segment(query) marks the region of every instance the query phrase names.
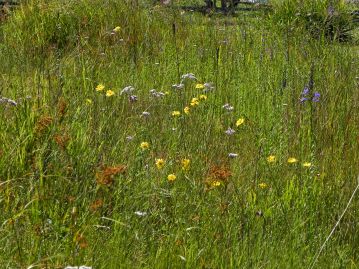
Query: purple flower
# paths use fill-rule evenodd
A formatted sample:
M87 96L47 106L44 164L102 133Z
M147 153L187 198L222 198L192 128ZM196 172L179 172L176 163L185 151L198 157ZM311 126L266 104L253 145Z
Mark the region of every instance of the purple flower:
M320 96L321 96L319 92L315 92L313 97L312 100L314 102L319 102L320 98Z
M309 94L309 88L306 86L303 90L301 94L301 95L305 95L304 96L308 94Z
M300 100L301 103L303 103L309 99L305 97L301 97Z
M236 158L238 155L239 154L233 153L229 153L228 156L230 158Z
M137 101L138 99L136 95L132 95L129 97L129 101L132 102L132 103Z
M233 129L229 127L225 132L227 135L233 135L236 131Z

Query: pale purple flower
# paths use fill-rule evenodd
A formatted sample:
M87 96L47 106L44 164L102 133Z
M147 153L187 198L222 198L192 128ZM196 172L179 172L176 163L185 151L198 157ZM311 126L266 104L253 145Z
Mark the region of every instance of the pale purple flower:
M197 79L193 73L189 73L185 74L181 76L182 80L187 80L185 79L193 80L197 80Z
M228 156L230 158L234 158L238 157L238 154L234 153L229 153Z
M221 107L225 109L228 111L233 111L234 109L234 107L227 103Z
M204 82L204 87L203 91L206 92L208 92L214 90L214 87L212 83L210 82L206 82L205 84Z
M174 84L173 83L172 88L178 90L182 90L184 88L184 84L182 83L178 84Z
M13 106L17 106L17 102L11 99L4 97L0 97L0 104L5 104L5 105L7 104Z
M236 131L233 129L229 127L225 132L227 135L233 135Z
M138 216L142 216L140 217L145 216L147 215L147 212L140 211L136 211L134 213Z
M155 97L162 97L166 95L162 92L158 92L154 89L152 89L151 91L150 89L150 94Z
M137 101L138 99L136 95L132 95L129 97L129 101L132 102L132 103Z
M120 95L125 94L129 94L135 90L136 89L132 86L127 86L121 90Z
M126 140L128 141L132 141L134 137L132 136L126 136Z
M150 115L150 113L146 111L144 111L143 113L142 111L142 116L145 117L149 117Z
M320 98L320 96L321 96L319 92L315 92L313 97L312 100L314 102L319 102Z

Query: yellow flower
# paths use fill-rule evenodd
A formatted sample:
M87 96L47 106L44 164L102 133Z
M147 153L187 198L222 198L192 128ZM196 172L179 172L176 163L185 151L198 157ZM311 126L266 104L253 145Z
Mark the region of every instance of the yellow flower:
M272 155L271 155L267 157L267 162L270 163L274 163L276 160L276 156Z
M221 185L221 182L219 181L213 181L211 184L212 187L217 187Z
M121 31L121 27L119 26L115 27L113 30L113 32L117 32L116 33Z
M172 114L172 116L177 117L181 115L180 111L173 111Z
M167 177L168 181L172 182L176 179L176 175L174 174L169 174Z
M262 182L263 183L259 183L258 186L262 189L268 188L267 187L268 185L267 184Z
M195 106L199 104L199 102L198 98L192 98L190 105L193 106Z
M166 95L170 95L170 92L169 91L165 91L164 94Z
M182 159L181 162L183 171L184 170L188 170L189 169L190 161L189 159Z
M184 109L184 113L188 115L189 113L190 115L190 109L187 105Z
M86 104L90 105L94 102L90 99L86 99L85 102L86 100Z
M98 84L96 87L96 91L100 92L104 90L105 86L102 84Z
M305 162L301 165L304 167L307 167L308 168L312 166L313 165L309 162Z
M140 147L142 150L145 150L149 148L150 146L148 142L141 142Z
M237 127L243 124L245 120L243 119L245 118L240 118L236 121L236 125Z
M289 157L291 158L288 158L287 162L291 164L298 162L299 161L295 158L293 157Z
M204 84L199 83L197 84L196 84L195 88L198 89L204 89L205 88Z
M106 96L109 97L113 96L114 95L115 95L114 91L110 90L107 90L106 92Z
M164 167L165 163L166 162L162 159L156 159L156 163L155 161L156 166L158 169L162 169Z
M206 100L207 98L207 96L202 94L202 95L199 96L199 99L202 100Z

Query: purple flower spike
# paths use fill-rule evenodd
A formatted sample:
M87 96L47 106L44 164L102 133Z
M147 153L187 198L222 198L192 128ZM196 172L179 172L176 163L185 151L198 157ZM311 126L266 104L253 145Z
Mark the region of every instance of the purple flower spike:
M309 88L307 87L305 87L302 92L301 95L307 95L309 92Z
M320 96L321 96L319 92L315 92L313 97L312 100L314 102L319 102L320 98Z
M305 97L301 97L300 100L301 103L303 103L309 99Z

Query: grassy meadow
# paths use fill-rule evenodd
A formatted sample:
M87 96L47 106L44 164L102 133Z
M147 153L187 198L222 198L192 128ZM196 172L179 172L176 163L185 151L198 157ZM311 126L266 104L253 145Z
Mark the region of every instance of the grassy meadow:
M180 6L202 6L204 1L178 0L167 6L144 0L79 0L29 0L10 10L0 26L0 268L61 268L84 265L97 268L359 268L359 194L354 192L359 182L359 49L354 28L351 40L339 42L336 34L330 39L319 23L312 31L305 22L307 12L325 17L329 1L270 1L271 9L240 10L233 14L209 11L206 15ZM350 9L341 1L335 1L335 10ZM328 237L336 223L335 231Z

